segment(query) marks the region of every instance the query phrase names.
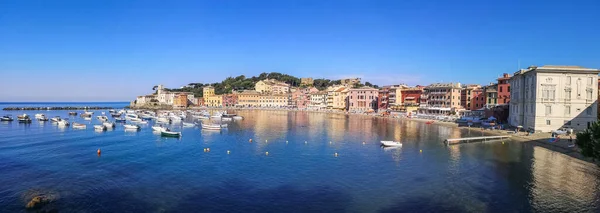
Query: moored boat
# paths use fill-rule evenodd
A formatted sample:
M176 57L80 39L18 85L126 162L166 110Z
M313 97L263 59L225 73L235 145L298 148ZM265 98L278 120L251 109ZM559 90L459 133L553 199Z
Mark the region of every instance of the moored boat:
M27 114L23 114L23 115L18 116L18 122L21 123L31 123L31 119Z
M202 124L201 127L202 125L202 129L211 130L221 130L222 128L222 126L217 124Z
M59 119L61 120L57 121L57 124L60 126L69 126L70 124L67 120Z
M117 117L116 119L115 117L115 122L125 123L126 121L126 119L125 118Z
M111 129L115 127L117 125L113 122L103 122L103 123L102 125L106 127Z
M118 113L111 113L111 116L114 118L121 117L122 114Z
M14 120L11 115L5 115L1 117L0 120L1 121L12 121Z
M54 122L58 122L62 120L59 116L56 116L50 119L52 120L50 121Z
M48 121L49 120L46 116L42 114L42 116L38 117L35 118L39 121Z
M231 117L236 120L240 120L244 118L243 117L238 115Z
M153 131L161 131L166 130L166 128L162 126L158 125L160 126L155 126L157 125L153 126L152 127Z
M72 116L76 116L77 114L77 112L69 112L68 115Z
M180 137L182 136L181 132L170 131L168 128L161 131L161 136L168 137Z
M75 123L75 121L72 126L74 129L86 129L87 127L87 125L79 123Z
M103 115L101 116L97 116L97 119L104 122L104 121L108 121L108 117Z
M389 141L380 141L382 146L389 147L401 147L402 145L402 143L401 142Z
M195 125L196 124L192 123L183 122L183 127L194 127Z
M34 116L36 119L44 117L46 117L45 114L39 113L40 114L35 114L35 116Z
M133 130L131 129L139 130L141 127L138 125L125 124L124 127L126 129L128 129Z
M107 127L103 125L94 125L94 129L98 131L106 131L107 129Z

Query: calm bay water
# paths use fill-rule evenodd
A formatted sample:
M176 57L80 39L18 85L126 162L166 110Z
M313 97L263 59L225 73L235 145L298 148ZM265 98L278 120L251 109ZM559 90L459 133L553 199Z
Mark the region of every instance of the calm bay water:
M442 144L443 139L477 134L461 129L412 121L405 121L359 116L336 115L320 113L273 111L237 111L246 119L229 123L229 129L221 132L207 131L173 125L172 129L182 129L182 139L162 138L150 130L151 123L138 132L125 132L120 124L114 131L96 133L91 125L99 121L85 122L78 117L71 117L72 121L90 123L87 130L61 129L50 122L26 124L14 122L0 124L0 212L25 212L26 195L33 191L42 191L58 195L58 199L43 209L56 209L60 212L443 212L598 212L600 171L597 166L542 148L516 142L493 142L446 146ZM398 149L382 149L378 144L380 140L403 141L403 147ZM27 111L28 114L44 113L50 117L57 115L67 118L67 111ZM122 107L127 103L107 103L111 106ZM102 156L95 155L98 148L102 149ZM0 112L15 115L24 112ZM106 106L95 103L88 106ZM210 152L204 152L203 148L210 148ZM8 104L0 104L1 109ZM32 104L15 104L21 106Z

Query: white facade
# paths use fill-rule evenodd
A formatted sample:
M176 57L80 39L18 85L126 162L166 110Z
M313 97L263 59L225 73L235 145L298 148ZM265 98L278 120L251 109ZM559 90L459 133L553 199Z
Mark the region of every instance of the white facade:
M310 103L308 107L308 108L313 109L326 109L327 107L327 92L320 92L318 93L310 94Z
M510 80L511 95L509 120L509 124L513 126L522 126L526 129L532 129L536 131L549 132L562 128L572 128L575 130L583 130L597 120L598 75L600 70L584 68L576 66L544 66L540 67L532 67L518 71Z

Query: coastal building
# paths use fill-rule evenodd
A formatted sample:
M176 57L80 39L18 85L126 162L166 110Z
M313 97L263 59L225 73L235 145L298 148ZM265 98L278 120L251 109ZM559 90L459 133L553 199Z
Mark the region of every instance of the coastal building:
M204 102L204 98L202 97L198 97L200 98L196 98L196 102L195 105L198 106L205 106Z
M255 90L258 92L265 94L282 94L289 93L290 91L290 85L286 83L274 80L275 79L265 79L267 80L262 80L257 82L255 85Z
M498 104L508 104L510 101L510 85L509 80L511 76L507 73L504 73L502 77L498 78L497 87L497 100Z
M155 95L146 95L144 96L138 96L136 99L135 104L138 105L142 105L147 104L153 101L158 102L157 99Z
M458 112L463 108L460 104L461 83L434 83L424 88L423 94L421 97L421 101L419 109L419 113L424 114L442 114L446 115Z
M390 87L382 87L378 92L378 97L377 102L378 100L377 108L381 110L387 110L389 107L389 98L390 90L396 90L394 89L390 89Z
M327 92L325 91L321 91L314 93L310 94L310 103L308 108L310 109L317 110L326 109L327 107Z
M347 110L347 103L346 105L347 100L348 90L346 87L342 86L332 86L334 87L329 87L327 91L327 109L343 110Z
M260 106L260 93L256 91L252 90L245 90L240 92L236 92L237 97L238 101L236 106L245 107L256 107Z
M175 93L170 92L165 90L164 86L162 85L158 85L157 88L157 98L159 102L160 103L162 104L173 105L173 101L175 97Z
M402 89L408 88L408 86L404 84L401 84L397 85L384 86L381 88L388 88L389 93L388 96L388 108L392 109L393 110L395 108L399 108L402 104L402 92L401 94Z
M174 99L173 104L173 108L187 108L188 106L188 94L186 93L177 93Z
M223 106L222 101L222 96L213 95L213 96L204 97L205 101L205 106L212 107L221 107Z
M475 85L466 85L461 91L461 100L460 98L461 105L464 109L469 110L477 110L482 108L485 106L486 100L485 93L481 85L473 84Z
M572 128L578 131L585 129L597 120L598 100L598 76L600 70L596 69L585 68L578 66L554 66L547 65L539 67L532 66L526 69L522 69L516 72L509 80L511 90L510 99L510 112L508 120L509 124L513 126L521 126L525 129L544 132L549 132L561 128Z
M423 93L425 87L418 85L414 87L401 87L397 89L396 95L395 102L392 106L392 110L396 111L409 112L417 112L421 101L421 96Z
M307 90L299 89L290 94L291 95L293 104L290 106L298 109L305 109L309 106L310 102L309 92L308 94Z
M203 97L215 96L215 92L214 87L210 86L205 86L207 87L203 87Z
M259 105L260 107L271 108L287 108L288 104L288 99L286 94L261 94L259 97Z
M301 84L299 85L304 86L311 86L315 83L314 82L313 78L301 78Z
M238 98L237 94L233 93L231 94L226 94L222 95L222 103L224 107L232 107L237 105L238 103Z
M347 93L348 99L347 97L348 103L348 110L352 112L368 112L377 110L378 89L370 87L365 87L349 89Z
M493 83L491 84L483 87L483 88L485 96L485 102L486 100L485 107L489 109L490 109L495 107L498 103L498 91L497 93L498 84Z

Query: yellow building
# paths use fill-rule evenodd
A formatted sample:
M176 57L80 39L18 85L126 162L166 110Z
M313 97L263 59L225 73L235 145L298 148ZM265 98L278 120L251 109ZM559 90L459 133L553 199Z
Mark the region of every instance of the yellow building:
M210 86L207 86L203 88L203 97L214 96L215 94L215 92L214 87Z
M288 97L287 95L277 94L266 94L268 95L262 94L264 95L260 95L259 100L260 107L275 108L284 108L288 106Z
M346 87L342 86L335 86L337 87L332 87L328 89L327 100L327 107L328 109L332 109L345 110L346 108L346 99L348 95L348 90Z
M265 94L282 94L289 93L290 91L290 85L283 82L278 81L271 79L265 79L267 80L262 80L257 82L255 85L255 91Z
M205 105L211 107L222 107L222 96L218 95L211 95L213 96L204 97L205 101Z
M238 101L237 106L248 107L257 107L261 105L259 103L260 99L260 93L256 91L250 90L244 90L244 91L237 93Z

